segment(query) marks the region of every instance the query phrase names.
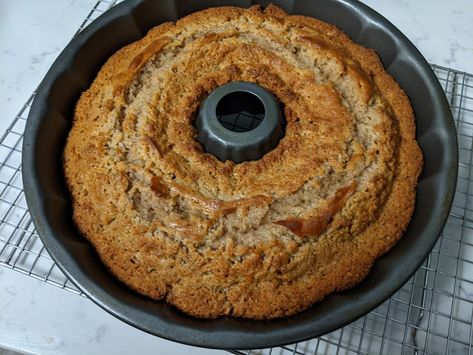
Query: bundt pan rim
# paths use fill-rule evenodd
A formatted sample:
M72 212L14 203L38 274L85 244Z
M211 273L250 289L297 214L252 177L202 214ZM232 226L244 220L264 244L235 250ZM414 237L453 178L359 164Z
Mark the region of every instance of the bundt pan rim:
M354 321L379 305L397 291L415 272L433 247L447 218L453 199L456 184L458 157L457 143L453 119L443 91L430 66L411 42L387 20L369 7L355 0L316 0L271 1L290 13L313 16L338 26L356 42L376 50L387 70L408 94L416 114L418 142L424 152L425 166L419 182L415 210L410 224L402 239L388 253L377 260L367 278L351 290L333 294L309 309L291 317L267 321L258 321L223 317L215 320L199 320L186 315L169 305L151 300L130 290L109 274L92 247L75 229L71 216L71 202L67 192L62 171L62 151L70 124L74 105L80 93L88 87L100 67L110 55L121 47L142 37L148 29L166 20L174 20L195 11L209 7L227 5L246 7L255 4L268 5L270 1L231 0L178 1L128 0L107 11L73 39L56 60L38 88L26 125L23 146L23 179L26 197L30 213L39 235L48 252L59 267L80 290L106 311L129 324L149 333L181 343L209 348L232 349L248 349L263 348L298 342L322 335Z

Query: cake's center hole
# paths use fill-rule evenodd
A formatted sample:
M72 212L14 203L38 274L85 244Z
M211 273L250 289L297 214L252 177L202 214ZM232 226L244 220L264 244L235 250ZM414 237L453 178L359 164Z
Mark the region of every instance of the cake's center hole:
M217 105L216 112L217 119L223 127L234 132L247 132L252 130L259 126L265 116L265 110L263 102L255 95L251 93L243 91L238 91L227 94L221 99Z

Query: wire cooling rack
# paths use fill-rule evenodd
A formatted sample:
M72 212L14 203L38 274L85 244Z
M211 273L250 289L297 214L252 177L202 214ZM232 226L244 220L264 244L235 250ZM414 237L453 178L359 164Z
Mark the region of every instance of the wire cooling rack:
M458 134L460 159L457 189L452 209L442 234L431 253L417 272L396 294L373 311L345 327L316 339L288 346L261 350L237 351L233 353L253 355L330 354L472 354L473 326L473 204L473 106L473 75L434 65L432 66L445 92L453 113ZM68 280L51 259L37 235L26 205L21 176L21 158L23 134L28 113L34 97L34 92L0 139L0 265L7 267L72 292L82 295L80 291ZM100 0L96 4L80 27L79 32L102 13L120 1L112 0Z

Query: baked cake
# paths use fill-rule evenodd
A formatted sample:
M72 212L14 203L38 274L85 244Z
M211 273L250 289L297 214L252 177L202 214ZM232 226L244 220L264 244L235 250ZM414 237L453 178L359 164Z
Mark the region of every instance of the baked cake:
M188 314L203 318L213 318L225 315L258 319L282 317L301 311L331 293L352 287L366 276L375 260L394 245L407 227L414 208L416 183L422 166L422 154L415 140L415 119L408 98L384 68L374 51L355 44L338 28L310 17L288 15L276 6L244 8L231 7L213 8L186 16L175 23L164 23L154 28L142 39L121 49L107 61L88 90L79 99L64 154L64 170L73 203L73 218L80 231L96 249L101 259L115 276L134 290L157 300L165 300ZM214 89L232 81L254 82L270 91L282 104L286 121L285 132L277 147L258 160L240 163L224 162L205 152L196 139L195 115L203 99Z

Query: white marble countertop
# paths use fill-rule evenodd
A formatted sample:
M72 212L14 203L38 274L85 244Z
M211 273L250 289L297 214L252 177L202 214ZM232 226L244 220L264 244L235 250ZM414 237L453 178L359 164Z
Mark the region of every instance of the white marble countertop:
M65 291L0 266L0 346L36 354L127 354L131 353L148 354L218 354L223 352L206 350L180 345L154 337L131 327L111 316L87 299ZM0 135L5 130L38 84L55 58L73 35L97 0L0 0L0 110L2 117L0 121ZM397 26L419 49L429 62L473 73L473 0L458 0L447 2L440 0L364 0L367 4L377 10Z

